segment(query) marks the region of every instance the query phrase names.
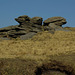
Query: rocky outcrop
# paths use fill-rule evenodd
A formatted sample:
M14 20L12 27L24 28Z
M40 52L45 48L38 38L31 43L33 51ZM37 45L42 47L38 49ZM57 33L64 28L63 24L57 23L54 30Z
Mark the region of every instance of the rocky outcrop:
M40 17L35 17L31 18L26 15L22 16L21 16L17 18L14 19L20 24L18 25L12 26L1 28L0 29L0 37L4 37L15 38L20 37L21 39L25 39L30 38L35 34L38 32L41 32L42 30L41 25L42 27L42 20L44 20Z
M62 17L53 17L49 18L43 22L44 24L42 25L47 26L51 23L53 23L58 26L62 26L62 25L67 23L66 19Z
M11 38L15 38L20 37L20 39L24 39L22 40L27 39L28 39L32 37L37 33L43 31L48 31L53 34L56 30L69 31L69 30L64 29L62 26L62 25L68 23L65 21L67 20L62 17L55 17L49 18L43 22L43 26L42 24L43 18L41 17L35 17L31 18L26 15L22 15L24 16L20 16L17 18L14 19L20 24L18 25L12 26L1 28L0 29L0 37L2 37L7 38L7 37Z
M53 17L49 18L43 22L43 25L46 31L47 30L52 31L50 30L54 31L52 30L59 31L71 31L66 29L65 29L61 26L67 23L66 19L62 17Z

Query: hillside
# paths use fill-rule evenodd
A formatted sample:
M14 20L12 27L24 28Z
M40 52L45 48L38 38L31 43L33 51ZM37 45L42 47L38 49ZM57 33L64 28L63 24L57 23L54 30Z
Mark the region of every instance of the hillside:
M34 37L28 40L19 40L21 39L17 40L19 39L11 40L1 40L0 43L0 56L1 54L0 58L13 58L25 55L25 54L40 55L46 55L44 56L53 55L58 55L62 53L63 54L64 53L68 54L70 52L75 52L75 45L74 47L75 43L74 40L75 42L75 32L70 31L72 32L57 31L56 30L55 34L52 34L47 31L43 32L40 32L34 36L32 36Z
M22 64L24 64L24 67L26 63L27 65L27 67L30 63L32 67L33 64L35 66L32 68L36 68L34 67L38 65L39 66L40 66L44 63L47 63L51 61L52 60L60 61L60 62L64 63L64 62L66 63L67 61L67 64L73 65L74 69L75 67L75 59L74 61L75 57L75 32L73 31L68 32L62 31L57 31L53 34L52 34L47 31L43 32L40 32L31 38L32 39L26 40L15 39L13 40L0 40L0 60L4 62L3 63L8 65L10 69L11 69L11 65L12 63L14 67L12 67L13 69L16 68L16 73L15 70L11 70L10 71L6 65L2 71L3 75L15 75L17 74L18 75L19 71L18 73L19 70L23 70L24 74L24 75L29 75L29 71L31 72L31 75L35 75L33 73L34 69L32 70L31 70L28 68L29 70L27 71L28 70L24 71ZM17 69L17 66L14 64L19 63L16 61L20 61L19 62L20 67L19 65ZM19 75L23 75L22 71ZM25 63L25 64L23 63L24 61ZM24 73L26 72L26 74ZM16 74L14 74L15 72ZM12 74L11 73L12 71Z
M17 18L14 19L19 23L19 25L9 26L8 27L0 28L0 75L75 75L75 28L69 27L64 27L63 29L62 25L66 24L67 22L65 18L59 16L55 17L48 18L44 22L42 17L36 17L30 18L29 16L25 15L21 16L20 16Z

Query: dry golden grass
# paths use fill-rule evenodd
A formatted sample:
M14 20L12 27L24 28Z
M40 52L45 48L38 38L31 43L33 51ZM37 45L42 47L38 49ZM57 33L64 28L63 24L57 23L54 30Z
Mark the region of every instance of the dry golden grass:
M41 60L48 59L48 56L53 55L58 55L62 54L75 53L75 32L70 31L72 32L57 31L56 30L55 34L52 34L47 31L44 32L40 33L39 33L32 38L33 39L25 40L0 40L0 58L22 58L26 59Z

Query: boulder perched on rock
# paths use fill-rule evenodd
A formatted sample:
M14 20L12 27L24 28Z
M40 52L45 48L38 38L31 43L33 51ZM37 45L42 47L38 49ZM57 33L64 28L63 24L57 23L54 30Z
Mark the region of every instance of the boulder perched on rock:
M30 21L30 17L26 16L28 15L25 15L21 16L17 17L19 18L15 18L15 19L20 25L25 24L25 23Z
M67 23L66 19L62 17L52 17L50 18L49 18L43 22L44 24L42 25L47 26L51 23L54 23L55 25L62 26L62 25Z
M33 17L31 20L31 22L35 24L42 25L43 18L39 17Z

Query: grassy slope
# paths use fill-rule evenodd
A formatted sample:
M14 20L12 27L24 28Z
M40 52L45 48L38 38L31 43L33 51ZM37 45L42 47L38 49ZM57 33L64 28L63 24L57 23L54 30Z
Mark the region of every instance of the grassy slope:
M25 40L0 40L0 59L4 64L5 68L4 66L3 69L1 72L5 75L18 75L18 74L20 69L20 71L24 71L20 73L22 74L19 74L19 75L23 75L24 72L24 74L25 75L31 75L29 74L34 75L33 73L36 66L39 66L46 62L46 63L53 59L54 60L60 61L63 62L63 61L68 63L68 64L72 63L71 66L72 64L75 68L75 59L74 61L75 57L75 32L71 31L72 32L56 31L55 34L50 34L49 32L45 31L46 32L39 33L32 38L33 39ZM10 68L11 67L11 63L14 67L12 67L15 70L9 70L7 66L6 66L7 64ZM33 67L33 70L29 69ZM6 64L4 63L5 61L6 63ZM26 71L23 70L26 69ZM27 67L26 66L27 63ZM34 68L33 66L34 64ZM26 68L28 67L28 69ZM19 64L16 64L17 63Z

